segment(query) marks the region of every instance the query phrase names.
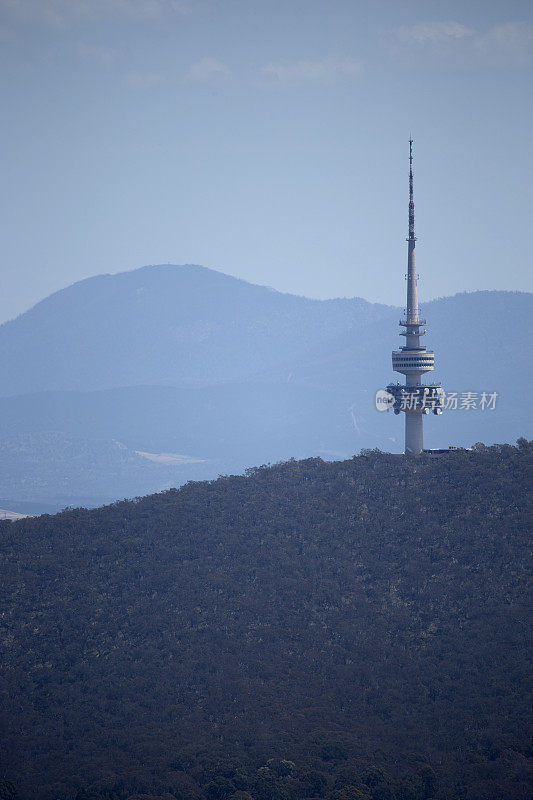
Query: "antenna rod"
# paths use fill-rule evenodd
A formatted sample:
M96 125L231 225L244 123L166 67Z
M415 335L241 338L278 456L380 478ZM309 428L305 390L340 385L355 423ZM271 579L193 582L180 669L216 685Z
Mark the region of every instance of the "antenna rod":
M410 154L409 158L410 162L409 185L409 240L414 240L416 239L414 231L414 203L413 180L413 175L412 166L413 158L412 151L413 139L409 138Z
M414 230L414 212L413 171L412 167L413 155L412 151L413 139L409 138L409 145L410 152L409 159L410 163L409 182L409 224L408 247L407 298L407 322L414 324L418 324L418 316L417 279L416 270L415 247L416 238ZM408 344L413 344L414 342L407 341Z

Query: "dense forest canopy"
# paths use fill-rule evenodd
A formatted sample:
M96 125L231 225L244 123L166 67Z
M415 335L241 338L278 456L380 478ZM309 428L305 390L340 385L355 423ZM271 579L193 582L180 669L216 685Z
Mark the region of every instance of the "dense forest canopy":
M430 800L525 800L530 797L531 742L528 738L528 649L527 581L530 570L526 499L533 446L521 439L516 447L505 445L410 459L369 450L347 461L329 463L314 459L287 462L93 510L69 509L58 515L1 523L1 800L118 800L150 798L185 800Z

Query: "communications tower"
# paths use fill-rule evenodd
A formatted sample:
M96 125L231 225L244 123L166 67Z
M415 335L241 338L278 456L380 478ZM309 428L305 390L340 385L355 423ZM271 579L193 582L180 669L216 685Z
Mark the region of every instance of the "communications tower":
M405 412L405 454L419 455L423 450L423 417L431 411L435 414L441 414L444 393L439 384L422 385L422 374L434 370L434 352L420 344L420 338L426 331L422 329L427 321L419 316L415 249L413 175L413 141L410 137L409 144L410 148L409 195L408 261L407 282L407 305L404 318L399 323L403 329L400 335L405 337L405 345L392 352L392 362L393 370L405 375L405 384L389 384L386 389L394 399L392 406L395 414Z

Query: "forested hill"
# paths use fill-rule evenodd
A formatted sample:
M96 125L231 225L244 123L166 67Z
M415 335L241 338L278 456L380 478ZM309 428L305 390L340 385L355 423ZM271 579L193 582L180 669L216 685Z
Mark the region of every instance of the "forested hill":
M94 510L72 509L61 514L1 524L2 761L0 772L24 799L116 800L158 798L182 800L430 800L525 800L530 797L527 680L527 603L528 549L525 501L533 446L520 439L518 447L498 446L411 459L368 450L346 462L293 461L175 490ZM0 797L13 797L13 787L0 781Z

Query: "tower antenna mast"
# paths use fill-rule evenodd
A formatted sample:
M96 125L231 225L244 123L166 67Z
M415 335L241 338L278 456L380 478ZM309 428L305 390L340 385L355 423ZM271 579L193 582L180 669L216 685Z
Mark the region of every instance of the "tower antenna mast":
M411 137L409 141L410 149L410 154L409 158L410 162L409 185L409 240L416 240L414 233L414 202L413 179L413 172L412 168L413 158L412 152L413 140Z

